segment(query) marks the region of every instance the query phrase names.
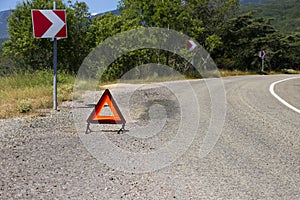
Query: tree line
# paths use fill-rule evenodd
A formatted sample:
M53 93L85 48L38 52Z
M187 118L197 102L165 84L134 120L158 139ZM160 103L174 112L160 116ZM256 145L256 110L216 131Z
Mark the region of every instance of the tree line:
M68 38L58 41L58 68L75 74L83 61L91 51L108 38L117 34L140 27L156 27L172 29L189 36L200 43L211 55L219 69L234 70L244 70L259 71L261 62L257 52L261 50L267 50L266 63L266 70L279 71L285 68L300 70L300 31L296 31L288 33L284 33L274 28L270 19L254 16L254 13L241 13L239 0L151 0L147 1L139 0L120 0L118 8L122 14L116 15L109 13L92 18L87 5L83 2L75 2L69 1L65 5L62 0L57 0L57 9L67 9L67 16ZM52 9L53 0L25 0L17 6L8 19L10 39L3 43L0 58L0 74L8 73L12 70L39 70L52 68L53 50L52 43L47 39L34 39L32 31L31 9ZM189 64L178 56L171 55L169 51L148 49L141 49L124 55L111 64L109 69L102 78L106 80L112 80L117 78L134 67L149 63L161 63L169 66L186 75L196 77L200 75L193 73L193 66Z

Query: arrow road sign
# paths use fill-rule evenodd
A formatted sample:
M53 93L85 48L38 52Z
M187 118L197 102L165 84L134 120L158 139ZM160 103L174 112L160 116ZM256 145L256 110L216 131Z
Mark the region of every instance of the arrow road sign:
M37 38L65 38L67 37L66 18L66 11L64 10L32 10L32 17L33 27L34 37Z
M264 49L263 51L259 51L259 57L263 59L263 57L264 59L266 55L266 51Z
M197 43L196 42L192 40L188 40L186 46L187 44L187 49L190 51L196 51L198 47Z
M261 70L263 73L264 69L264 64L265 60L264 60L266 55L266 51L264 49L263 51L259 51L259 56L262 60L262 65Z

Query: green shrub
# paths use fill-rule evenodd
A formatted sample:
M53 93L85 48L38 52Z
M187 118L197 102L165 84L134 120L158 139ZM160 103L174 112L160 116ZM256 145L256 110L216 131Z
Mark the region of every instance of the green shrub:
M296 70L292 69L282 69L282 71L281 69L282 73L287 74L297 74L298 72Z
M23 99L23 100L18 101L18 112L21 113L26 113L31 111L32 109L32 104L31 100L27 99Z

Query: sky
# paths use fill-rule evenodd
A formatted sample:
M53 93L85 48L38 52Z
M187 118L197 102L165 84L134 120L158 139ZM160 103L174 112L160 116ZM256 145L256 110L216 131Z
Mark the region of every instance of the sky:
M81 2L86 2L87 6L88 5L90 13L102 13L108 11L114 10L117 8L118 2L120 0L78 0ZM14 9L19 2L22 2L22 0L0 0L0 11ZM64 0L64 2L67 2L67 0ZM75 0L72 0L72 2L75 2Z

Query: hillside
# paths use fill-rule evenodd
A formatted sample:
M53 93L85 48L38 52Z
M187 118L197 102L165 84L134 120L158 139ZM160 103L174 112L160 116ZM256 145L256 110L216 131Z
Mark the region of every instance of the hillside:
M268 1L257 2L255 3L251 2L241 4L241 8L242 12L246 12L253 11L255 12L255 16L260 17L265 17L271 19L272 19L272 23L276 29L286 32L300 31L300 1L298 0L266 0Z

